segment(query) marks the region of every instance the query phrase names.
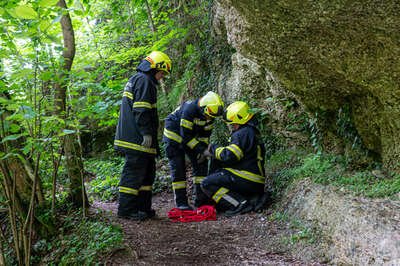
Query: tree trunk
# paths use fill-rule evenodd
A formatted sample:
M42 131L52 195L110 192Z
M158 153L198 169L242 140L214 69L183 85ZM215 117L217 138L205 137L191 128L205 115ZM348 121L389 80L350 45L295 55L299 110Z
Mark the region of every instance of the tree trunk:
M25 216L27 212L32 191L33 180L32 175L33 171L30 162L13 155L12 155L0 160L0 170L3 176L2 181L4 195L9 201L11 198L10 189L15 186L16 190L16 196L15 201L16 205L16 209L21 217ZM0 143L0 153L4 155L10 154L13 150L17 150L21 148L23 142L22 138L16 140ZM6 111L0 115L0 139L4 139L7 135L6 130L7 126L7 118L10 114ZM36 199L38 199L40 204L43 200L43 192L38 190L41 187L37 187L36 191L37 195ZM2 93L0 96L9 100L12 100L7 93ZM4 107L0 105L1 109Z
M37 233L47 234L47 227L42 225L38 219L34 215L34 209L37 204L43 203L43 194L38 185L39 178L36 171L32 170L31 163L16 152L21 146L23 142L22 138L11 141L0 143L0 152L5 158L0 159L0 176L2 193L6 200L9 225L13 241L11 245L15 252L17 260L19 265L29 264L30 258L31 242L33 235ZM10 114L6 111L0 115L0 138L3 139L7 135L6 128L8 127L6 118ZM8 95L0 94L5 98L9 99Z
M146 8L149 22L150 28L153 34L154 37L156 34L156 30L152 16L152 12L150 6L148 2L148 0L145 0Z
M75 54L75 39L74 32L70 16L68 12L66 12L67 6L64 0L59 0L58 5L67 13L64 13L60 21L62 29L64 45L63 58L64 60L59 80L56 85L55 105L56 105L57 114L64 119L68 119L66 104L66 94L68 83L69 73L71 69ZM69 134L64 137L64 148L67 170L70 181L70 198L74 206L87 206L87 199L85 190L83 184L83 164L81 152L81 148L79 144L79 134Z

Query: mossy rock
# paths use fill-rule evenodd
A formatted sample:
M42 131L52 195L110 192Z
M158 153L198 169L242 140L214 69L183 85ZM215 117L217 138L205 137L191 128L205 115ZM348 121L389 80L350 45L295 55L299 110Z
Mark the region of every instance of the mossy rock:
M260 1L238 1L220 0L215 3L220 18L225 21L226 35L228 42L238 53L268 70L286 89L294 94L310 113L322 111L336 112L345 106L349 106L351 118L364 146L380 156L385 166L391 170L400 171L400 62L395 59L400 57L400 32L398 28L400 21L400 3L396 1L312 1ZM264 90L261 86L253 90Z

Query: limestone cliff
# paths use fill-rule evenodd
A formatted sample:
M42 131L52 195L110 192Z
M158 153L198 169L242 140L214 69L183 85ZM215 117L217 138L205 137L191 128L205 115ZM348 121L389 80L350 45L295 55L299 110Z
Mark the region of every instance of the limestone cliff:
M353 124L365 147L379 155L386 167L392 170L400 171L400 63L400 29L400 2L371 0L365 1L295 1L279 0L275 1L259 0L248 1L240 0L219 0L214 3L214 23L215 33L223 36L236 51L232 57L232 72L224 86L229 87L233 99L243 93L260 102L273 95L274 90L292 94L308 112L324 114L325 124L329 126L322 126L327 142L336 143L340 141L333 127L337 124L337 113L347 105Z

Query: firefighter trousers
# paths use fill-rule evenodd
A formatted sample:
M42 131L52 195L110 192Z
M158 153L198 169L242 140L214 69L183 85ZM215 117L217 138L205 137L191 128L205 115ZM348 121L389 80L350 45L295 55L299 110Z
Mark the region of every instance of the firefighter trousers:
M128 215L140 211L147 212L151 211L152 197L152 186L154 182L156 170L155 169L155 156L153 155L140 152L135 153L125 153L125 163L123 168L119 185L119 196L118 215Z
M208 163L206 159L204 162L199 163L197 160L197 154L190 150L184 150L179 143L172 142L166 142L166 154L168 158L169 162L170 170L172 181L172 186L174 194L175 203L177 207L182 206L188 206L188 201L186 188L187 186L186 167L185 162L185 153L190 160L192 167L193 182L194 192L194 205L198 207L208 203L208 198L201 189L200 184L207 174L208 170Z
M231 210L236 208L244 201L249 199L254 196L263 194L264 190L264 184L253 182L245 179L241 177L237 176L230 172L224 169L220 169L209 175L202 181L201 186L202 189L208 197L210 197L216 204L217 209L221 211Z

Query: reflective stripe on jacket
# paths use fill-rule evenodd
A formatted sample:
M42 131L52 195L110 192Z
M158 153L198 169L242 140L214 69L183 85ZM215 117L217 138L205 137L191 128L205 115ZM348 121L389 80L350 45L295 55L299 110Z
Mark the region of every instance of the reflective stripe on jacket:
M186 149L194 150L197 153L202 153L207 148L213 127L213 121L211 120L207 121L201 109L198 105L198 98L197 100L185 102L166 118L165 122L165 126L163 134L163 141L173 141L182 145Z
M235 175L253 182L260 183L265 183L264 157L265 151L263 143L262 144L258 135L258 130L250 123L242 126L236 131L232 133L230 142L228 146L211 145L211 152L213 155L214 159L221 161L225 170L227 170Z

